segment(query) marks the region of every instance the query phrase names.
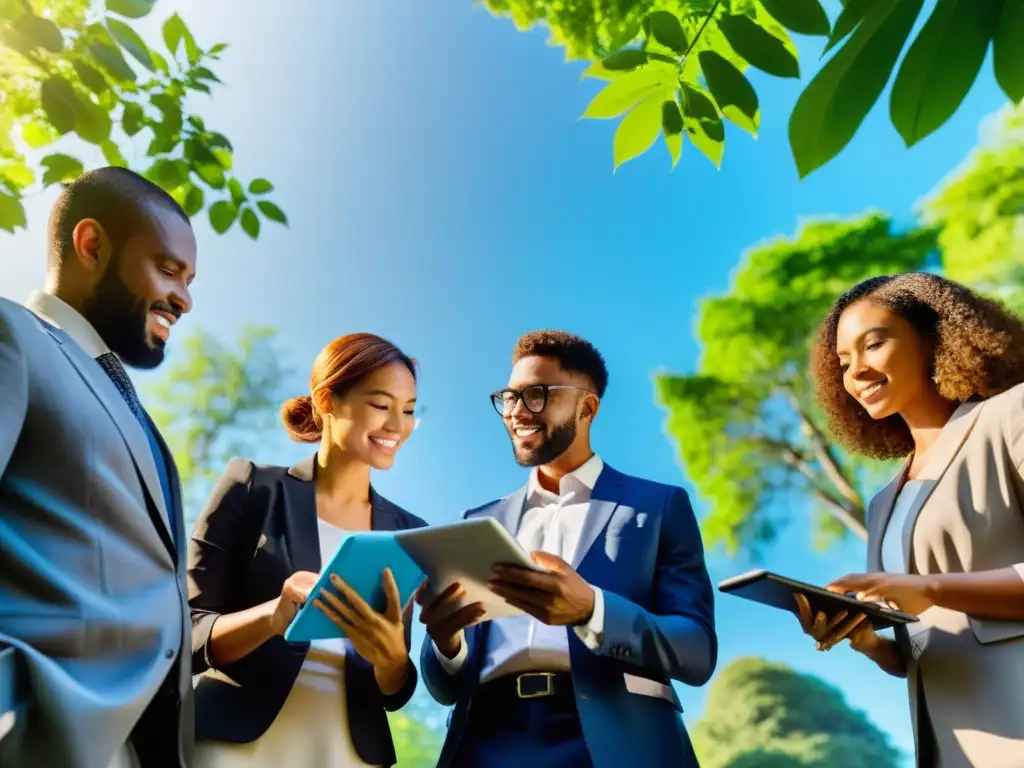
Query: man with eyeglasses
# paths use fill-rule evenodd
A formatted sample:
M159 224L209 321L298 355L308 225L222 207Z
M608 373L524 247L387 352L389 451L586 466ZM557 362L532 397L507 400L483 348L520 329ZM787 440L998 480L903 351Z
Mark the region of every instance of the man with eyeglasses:
M681 709L671 681L700 687L710 679L717 661L712 592L697 524L685 490L621 474L604 463L591 447L590 432L607 385L608 371L599 352L587 341L559 330L524 334L515 347L509 385L490 397L510 436L516 462L532 469L525 487L504 498L465 513L464 517L493 516L508 529L546 572L515 568L498 568L491 589L525 614L485 622L480 604L458 605L463 590L457 583L428 603L423 589L418 597L428 634L421 656L422 675L432 696L443 705L454 706L438 768L623 768L697 768L698 764L679 714Z

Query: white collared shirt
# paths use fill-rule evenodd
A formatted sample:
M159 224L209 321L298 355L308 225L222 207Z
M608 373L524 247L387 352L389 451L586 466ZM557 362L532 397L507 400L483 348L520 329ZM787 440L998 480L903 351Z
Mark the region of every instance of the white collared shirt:
M24 305L50 324L66 332L86 353L95 358L111 351L102 338L89 321L77 310L56 296L44 291L33 291Z
M527 495L516 538L527 552L542 551L557 555L571 564L576 556L585 518L589 510L592 491L604 467L602 459L595 454L581 466L561 479L558 494L551 493L539 485L537 468L531 472L527 487ZM565 627L550 627L528 615L492 620L488 635L488 644L481 670L481 682L487 682L507 675L535 671L570 671L568 640ZM584 644L593 650L600 647L603 633L604 603L602 591L594 587L594 611L588 623L573 629ZM451 660L434 647L435 654L444 669L450 674L456 674L466 661L468 651L463 634L460 652Z

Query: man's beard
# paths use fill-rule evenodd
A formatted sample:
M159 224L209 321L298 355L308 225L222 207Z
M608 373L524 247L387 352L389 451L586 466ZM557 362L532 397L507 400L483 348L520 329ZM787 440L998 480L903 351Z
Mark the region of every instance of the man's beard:
M83 314L111 350L119 356L126 365L140 369L151 369L160 365L164 358L165 352L162 341L151 342L147 330L150 306L127 288L119 277L116 261L109 266L99 284L83 309Z
M513 439L513 450L515 459L520 466L527 468L549 464L554 461L567 451L575 440L577 427L574 417L570 417L567 421L552 428L550 434L546 435L543 441L537 448L527 449L519 449Z

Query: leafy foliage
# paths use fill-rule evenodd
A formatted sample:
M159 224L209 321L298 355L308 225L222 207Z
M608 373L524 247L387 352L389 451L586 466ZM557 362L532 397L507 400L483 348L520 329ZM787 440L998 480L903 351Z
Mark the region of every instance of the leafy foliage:
M931 193L921 206L925 221L940 228L939 243L943 250L944 271L949 277L969 284L1001 300L1018 313L1024 314L1024 105L1004 108L986 124L981 143L956 170Z
M691 479L710 508L701 529L709 546L723 546L729 553L772 540L780 521L767 517L768 502L776 493L802 494L818 501L818 543L821 547L848 532L865 537L865 497L862 490L887 467L841 454L830 442L822 416L817 412L806 371L810 341L817 326L837 295L868 276L923 268L935 248L935 233L925 230L897 233L888 217L871 213L847 220L818 220L805 223L792 238L779 238L752 248L744 257L728 294L707 299L700 308L697 335L704 351L694 374L661 374L656 380L657 399L668 412L667 425Z
M212 485L233 456L251 456L254 452L252 440L263 430L275 430L281 386L290 372L282 366L274 330L247 325L233 346L225 345L207 332L199 331L184 340L178 358L168 363L160 378L145 391L144 396L149 411L174 455L184 487L187 517L191 520L197 516Z
M847 146L895 73L890 102L891 121L909 148L939 128L956 112L981 70L988 51L992 51L995 78L1012 103L1024 100L1024 5L1018 0L946 0L936 3L918 35L906 47L924 4L923 0L845 0L833 24L819 0L483 0L494 14L510 16L521 30L544 21L552 31L552 43L566 47L568 58L593 61L583 76L610 81L593 101L607 100L606 92L616 88L617 110L587 108L583 117L608 118L624 116L614 139L614 167L649 150L659 119L650 102L678 101L684 114L695 113L683 132L718 168L725 148L719 115L756 137L760 118L757 96L745 73L750 67L780 78L799 78L800 66L791 33L824 38L823 54L832 55L803 90L789 121L790 143L801 178L830 161ZM681 151L681 136L663 122L662 131L675 167ZM904 48L908 51L897 69Z
M286 217L277 206L261 197L273 189L264 179L250 185L248 193L233 172L233 147L225 136L207 127L201 115L187 113L186 106L196 94L209 94L219 80L212 68L227 46L221 43L203 50L177 13L168 18L161 29L166 55L147 44L125 19L139 19L151 13L156 0L108 0L105 14L97 14L90 0L0 0L0 229L13 232L26 226L22 198L34 189L72 180L86 167L60 139L73 137L99 148L107 164L133 168L171 193L192 217L222 197L240 215L244 231L255 239L260 229L257 210L268 220L286 225ZM222 233L230 227L215 226Z
M388 717L396 751L397 764L403 768L434 768L437 763L443 741L440 736L418 720L403 713L389 713Z
M894 768L901 764L901 755L889 742L887 736L861 712L851 709L840 692L820 679L762 659L740 658L717 674L709 688L705 713L692 732L700 764L704 768L800 768L825 765L835 768Z

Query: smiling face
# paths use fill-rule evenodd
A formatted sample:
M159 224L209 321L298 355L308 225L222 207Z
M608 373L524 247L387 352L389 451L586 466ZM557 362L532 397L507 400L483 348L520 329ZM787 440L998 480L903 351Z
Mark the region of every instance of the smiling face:
M567 452L580 439L587 440L587 435L579 428L588 424L596 410L596 404L583 402L588 399L597 400L596 396L588 393L592 386L586 376L563 370L557 358L538 356L523 357L514 367L506 389L523 394L521 398L511 398L503 414L503 420L511 440L516 461L525 468L550 464Z
M415 428L417 390L414 375L403 363L397 362L379 368L366 376L342 397L334 397L330 419L330 434L332 442L343 454L360 460L376 469L388 469L394 464L395 455Z
M83 313L111 349L129 366L146 369L157 367L163 360L172 327L182 315L191 310L192 302L189 288L196 272L197 246L191 226L177 213L163 206L153 205L148 208L145 222L110 259L92 294L83 306ZM75 229L99 226L94 222L83 221ZM75 235L88 241L89 233Z
M849 306L840 317L837 328L836 347L846 391L876 420L900 413L912 402L929 394L930 380L930 349L910 323L895 312L866 298Z

